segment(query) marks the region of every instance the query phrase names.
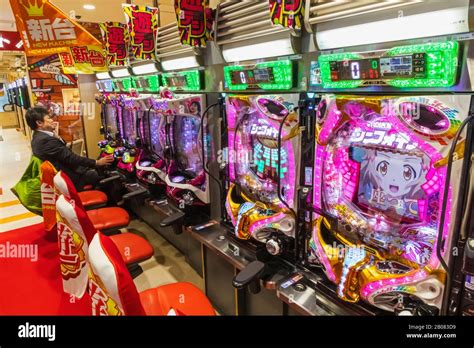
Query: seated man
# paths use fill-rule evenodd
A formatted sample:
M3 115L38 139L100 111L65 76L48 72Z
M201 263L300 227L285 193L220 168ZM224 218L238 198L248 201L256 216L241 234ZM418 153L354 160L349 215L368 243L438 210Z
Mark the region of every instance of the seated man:
M98 166L105 166L110 164L115 160L112 155L96 160L76 155L68 148L63 140L58 135L54 133L55 127L55 123L50 116L48 110L40 106L30 108L27 112L25 116L28 126L34 131L31 144L33 155L44 161L48 160L54 165L57 170L63 170L72 180L78 191L82 191L85 185L95 185L99 182L99 177L95 167Z

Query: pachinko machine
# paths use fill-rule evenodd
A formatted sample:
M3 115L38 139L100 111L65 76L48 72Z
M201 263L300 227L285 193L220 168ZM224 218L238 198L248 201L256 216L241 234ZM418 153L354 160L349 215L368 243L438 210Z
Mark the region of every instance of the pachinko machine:
M227 144L228 162L224 177L227 190L223 220L231 227L233 239L266 256L262 258L280 255L289 259L294 259L295 245L295 236L297 229L297 189L300 175L299 168L301 139L298 107L299 93L265 94L247 94L253 90L272 90L289 91L294 87L296 62L288 60L257 63L253 65L241 65L225 66L224 73L227 89L240 92L225 95L225 125L228 129L223 143Z
M401 315L435 315L446 312L447 299L454 280L452 248L457 246L461 230L460 222L466 213L462 208L465 200L467 171L471 148L471 128L465 129L470 113L471 94L467 93L439 94L444 91L457 92L453 87L459 80L461 43L452 41L397 47L376 52L324 54L320 55L318 61L321 76L322 89L330 93L317 95L312 202L312 223L307 234L303 265L317 273L320 268L325 276L314 287L342 306L353 305L360 313L373 314L380 310ZM373 86L361 91L356 89L365 86ZM416 88L431 88L425 92Z

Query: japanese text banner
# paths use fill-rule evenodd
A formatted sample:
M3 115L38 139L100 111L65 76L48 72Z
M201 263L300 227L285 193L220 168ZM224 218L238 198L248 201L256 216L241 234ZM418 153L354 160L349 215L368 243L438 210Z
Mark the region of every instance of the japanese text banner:
M92 45L85 46L78 46L69 48L68 52L63 52L59 53L60 60L65 74L90 74L108 71L105 56L104 57L102 46Z
M155 59L155 44L158 26L159 25L158 16L158 10L159 9L145 6L131 5L124 5L124 12L127 20L128 30L130 34L130 46L133 58L141 60L146 60Z
M35 56L52 54L67 51L68 47L82 45L102 45L99 41L80 25L65 14L47 0L10 0L10 4L15 15L15 19L18 30L24 43L24 48L27 56Z
M269 6L271 19L273 24L291 28L295 29L297 28L301 28L304 16L304 0L269 0Z
M129 34L127 29L127 25L122 23L116 22L107 22L103 23L100 23L101 32L103 40L106 57L107 65L110 66L123 66L127 65L128 56L129 40Z
M175 9L181 45L200 46L205 47L207 41L213 40L213 26L215 11L209 8L209 0L175 0Z

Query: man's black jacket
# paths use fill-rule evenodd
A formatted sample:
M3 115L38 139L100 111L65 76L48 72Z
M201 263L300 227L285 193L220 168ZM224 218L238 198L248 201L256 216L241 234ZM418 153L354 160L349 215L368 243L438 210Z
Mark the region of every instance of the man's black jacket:
M95 168L96 161L88 158L79 156L73 153L60 139L39 131L35 131L33 134L32 143L32 151L35 156L44 161L50 161L56 169L64 171L71 179L75 184L79 182L82 175L84 175L89 168Z

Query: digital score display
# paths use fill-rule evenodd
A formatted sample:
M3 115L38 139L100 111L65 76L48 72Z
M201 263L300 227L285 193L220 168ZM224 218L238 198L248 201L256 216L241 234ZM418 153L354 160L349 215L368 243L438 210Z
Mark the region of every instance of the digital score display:
M144 89L148 89L150 86L147 79L145 78L137 78L136 80L136 84L137 88Z
M257 68L241 70L235 70L231 72L231 80L233 85L244 84L248 85L249 88L257 88L259 84L266 83L274 83L275 79L273 71L273 67L267 67L265 68Z
M170 76L166 76L166 85L169 87L179 89L185 89L187 85L187 80L185 75L172 75Z
M363 80L380 80L398 78L425 78L427 69L426 62L426 53L415 53L410 55L404 55L388 57L383 57L359 59L353 59L329 62L330 70L330 78L332 82L340 81Z

